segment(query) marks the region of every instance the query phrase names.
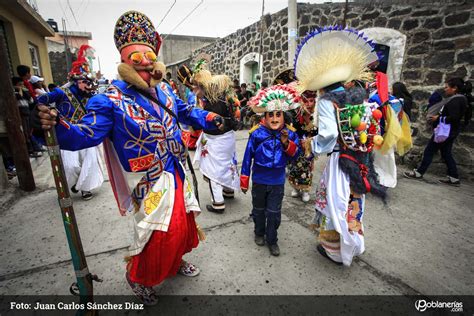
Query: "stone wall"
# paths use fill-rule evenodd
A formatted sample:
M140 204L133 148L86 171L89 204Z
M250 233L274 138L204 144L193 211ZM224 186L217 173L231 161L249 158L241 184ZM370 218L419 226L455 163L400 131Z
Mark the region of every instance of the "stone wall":
M70 70L71 69L67 69L66 54L63 49L63 52L51 51L49 52L49 56L52 74L55 85L62 85L67 82L67 76ZM72 61L76 60L77 56L70 52L69 55Z
M404 157L404 162L414 165L419 162L430 133L424 129L424 117L422 110L431 92L443 87L445 80L451 77L461 77L467 80L472 80L474 74L472 70L473 59L472 38L473 4L470 0L447 1L408 5L409 1L387 1L367 3L350 3L346 17L347 25L359 29L378 27L393 29L406 35L406 44L400 80L404 82L412 93L416 103L413 111L414 117L414 149ZM239 78L239 60L249 52L260 52L260 22L257 22L199 50L194 51L193 56L203 53L211 54L211 71L224 73L234 78ZM270 81L281 71L288 67L287 62L288 37L287 22L287 9L265 16L263 20L263 39L262 43L263 67L262 80ZM298 25L300 40L308 31L321 26L343 23L345 3L331 3L329 4L298 4ZM467 128L455 145L455 156L463 177L474 179L474 121ZM437 167L444 171L444 167L439 158L435 158L435 162L431 171L437 171Z

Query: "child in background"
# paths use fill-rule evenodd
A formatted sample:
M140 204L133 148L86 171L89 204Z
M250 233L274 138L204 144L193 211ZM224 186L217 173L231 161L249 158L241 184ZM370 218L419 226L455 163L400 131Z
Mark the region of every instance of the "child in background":
M307 155L304 150L300 150L300 154L288 166L288 180L293 188L291 195L293 198L301 197L302 201L306 203L310 200L309 192L312 187L314 156L312 155ZM307 91L302 94L302 106L298 109L296 117L293 122L293 125L300 140L303 140L309 137L314 137L317 133L317 126L315 128L313 116L315 109L315 92Z
M278 245L277 231L281 221L281 207L284 194L285 168L288 160L296 157L298 150L298 135L292 130L285 126L283 111L294 109L299 106L299 96L293 88L283 85L277 85L264 90L250 102L253 111L257 113L264 113L264 120L251 129L242 165L241 176L241 189L245 194L249 187L249 177L252 172L252 215L255 226L255 243L260 246L265 245L265 239L272 255L277 256L281 253Z

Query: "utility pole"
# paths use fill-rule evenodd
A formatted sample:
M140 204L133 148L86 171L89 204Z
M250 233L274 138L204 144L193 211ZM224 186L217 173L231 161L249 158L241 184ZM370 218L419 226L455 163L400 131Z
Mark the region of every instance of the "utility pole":
M20 189L27 191L31 191L35 190L35 182L29 158L25 136L22 130L22 125L17 101L14 94L14 90L10 76L10 72L8 66L7 49L2 35L0 38L0 82L3 82L0 86L0 110L3 111L8 138L12 153L14 163L16 168Z
M293 64L296 51L296 43L298 35L297 18L297 5L296 0L288 0L288 66L293 69L294 65Z
M62 21L63 31L63 37L65 48L66 63L66 67L67 71L69 71L71 67L71 59L69 54L70 52L68 42L68 37L65 20L63 17Z

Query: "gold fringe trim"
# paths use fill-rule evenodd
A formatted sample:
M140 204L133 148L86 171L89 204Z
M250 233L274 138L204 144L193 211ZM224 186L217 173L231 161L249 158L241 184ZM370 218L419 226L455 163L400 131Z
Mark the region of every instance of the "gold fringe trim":
M303 147L306 159L312 155L312 145L311 147L312 138L307 138L304 142Z
M261 126L258 124L254 125L249 131L249 134L251 134Z
M200 226L196 224L197 234L198 232L198 237L200 241L204 241L206 240L206 236L204 231L202 230Z
M296 127L295 129L292 125L286 124L287 129L292 130L290 131L296 132Z
M339 242L340 240L340 236L338 232L334 230L327 230L321 229L319 236L319 237L320 240L324 240L328 242Z
M319 230L320 226L320 225L313 223L309 225L309 229L313 231L315 231Z

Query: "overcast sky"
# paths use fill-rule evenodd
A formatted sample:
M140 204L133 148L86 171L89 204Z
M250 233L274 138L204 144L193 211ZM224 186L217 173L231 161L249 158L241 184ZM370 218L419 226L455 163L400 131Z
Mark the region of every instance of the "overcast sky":
M144 0L137 1L131 0L37 0L39 12L45 20L52 18L58 22L58 28L62 30L61 18L66 19L66 26L69 31L84 31L91 32L93 39L90 44L96 49L96 54L100 59L102 73L108 78L113 79L116 73L116 69L119 56L114 44L113 37L114 26L118 17L128 10L138 10L149 16L159 33L170 33L174 34L219 37L224 37L259 20L261 15L262 7L262 0L246 0L242 1L228 0ZM274 13L287 7L288 0L266 0L264 13ZM178 25L201 1L202 3L197 8L182 24ZM166 13L174 2L176 2L167 17L163 20ZM322 3L322 0L305 1L305 3ZM96 62L93 69L98 70L98 63Z

